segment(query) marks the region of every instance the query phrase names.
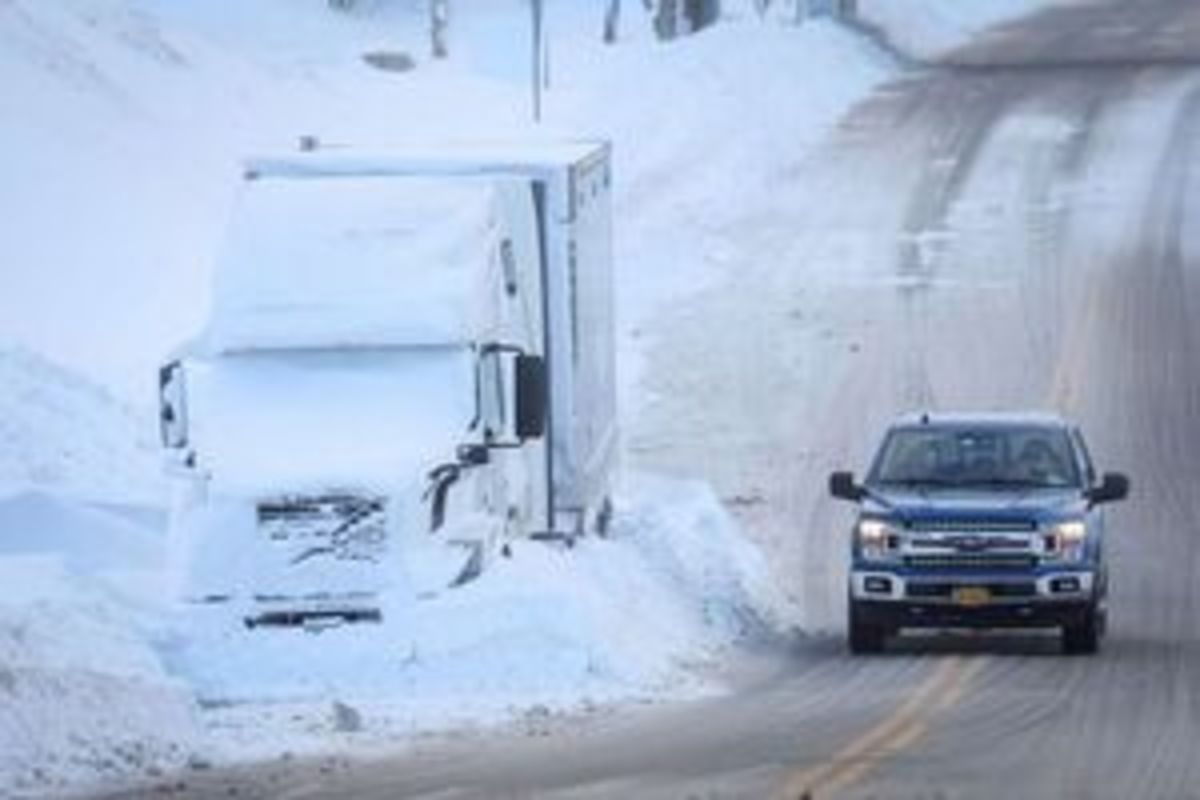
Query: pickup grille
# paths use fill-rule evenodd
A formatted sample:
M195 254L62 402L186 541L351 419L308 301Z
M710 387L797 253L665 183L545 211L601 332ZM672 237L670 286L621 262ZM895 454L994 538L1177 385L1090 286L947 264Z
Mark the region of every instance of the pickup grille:
M906 555L903 562L907 566L923 569L944 570L1002 570L1022 571L1034 568L1037 564L1037 556L1017 553L983 553L962 553L927 555Z
M1036 522L1029 520L997 519L970 519L936 518L934 519L917 519L909 521L906 526L909 530L925 532L997 533L1028 532L1037 530Z

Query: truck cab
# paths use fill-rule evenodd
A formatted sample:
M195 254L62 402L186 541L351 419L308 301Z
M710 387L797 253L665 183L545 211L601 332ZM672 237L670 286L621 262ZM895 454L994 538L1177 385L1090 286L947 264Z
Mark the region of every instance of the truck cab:
M174 486L171 527L177 594L188 603L229 606L248 626L334 624L382 619L390 597L423 597L472 580L515 539L567 540L606 527L616 450L615 353L612 290L609 147L603 143L559 143L420 148L373 154L310 145L303 152L247 161L232 221L214 266L211 311L201 335L179 347L159 372L162 445Z
M851 533L848 596L848 644L853 653L880 652L889 637L907 628L1057 628L1066 653L1093 653L1098 649L1107 622L1108 568L1105 556L1106 504L1126 498L1130 481L1118 472L1098 476L1080 429L1057 416L1005 414L923 415L900 418L886 433L864 480L858 482L850 472L834 472L828 481L832 496L858 505Z

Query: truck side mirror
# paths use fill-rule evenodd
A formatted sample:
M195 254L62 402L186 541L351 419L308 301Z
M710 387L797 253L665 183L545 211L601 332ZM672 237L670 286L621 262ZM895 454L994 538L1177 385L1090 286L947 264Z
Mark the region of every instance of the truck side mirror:
M1119 473L1106 473L1099 485L1087 490L1087 499L1094 504L1101 504L1123 500L1127 498L1130 488L1130 481L1126 475Z
M835 498L855 502L861 501L866 495L865 489L855 482L853 473L839 471L831 474L829 480L829 492Z
M164 448L178 449L186 446L188 427L183 367L180 361L174 361L162 367L159 372L159 404L160 440Z
M547 407L547 380L545 360L538 356L520 354L515 357L515 373L516 409L515 432L518 439L522 441L541 438L545 434Z

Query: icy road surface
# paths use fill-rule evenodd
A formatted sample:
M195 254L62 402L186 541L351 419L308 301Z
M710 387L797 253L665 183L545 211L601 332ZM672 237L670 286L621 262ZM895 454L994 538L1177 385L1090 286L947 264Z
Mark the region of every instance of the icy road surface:
M725 283L661 323L647 376L658 401L634 432L642 466L681 473L704 472L775 559L778 577L801 599L809 635L731 668L742 689L730 698L606 717L583 725L552 720L456 744L421 746L402 758L370 762L283 763L189 778L183 792L216 797L236 782L241 797L680 797L1092 798L1200 798L1200 494L1200 308L1200 6L1192 0L1120 0L1103 6L1071 6L1019 24L883 91L852 113L826 151L778 180L804 186L806 202L782 202L773 216L744 219L745 253L775 253L774 260L745 259ZM1060 658L1055 637L942 637L900 644L882 658L850 659L842 649L845 509L823 497L823 475L836 465L861 468L884 423L899 411L920 407L1057 407L1084 423L1103 468L1128 470L1135 482L1134 497L1114 512L1112 630L1102 656Z

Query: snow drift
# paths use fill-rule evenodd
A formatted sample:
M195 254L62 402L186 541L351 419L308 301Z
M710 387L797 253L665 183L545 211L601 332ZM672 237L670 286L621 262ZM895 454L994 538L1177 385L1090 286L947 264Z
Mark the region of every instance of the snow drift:
M540 705L552 710L578 710L603 701L689 696L715 688L681 668L681 658L696 663L712 660L739 641L771 630L784 610L760 553L745 541L710 492L701 485L645 478L625 489L611 539L584 539L574 548L520 542L472 584L432 595L394 597L385 608L384 622L312 631L289 629L250 632L239 628L226 610L194 611L188 629L195 631L169 650L168 662L195 687L203 702L220 708L214 714L239 758L329 746L322 738L338 731L329 711L336 703L355 709L363 718L361 733L368 738L505 719L516 709ZM253 744L265 718L282 713L306 721L291 727L291 736Z
M161 500L163 492L149 418L114 397L109 391L74 372L24 349L0 346L0 487L37 486L113 501Z
M156 630L139 606L129 601L130 565L146 563L146 545L124 521L66 499L40 495L22 495L0 501L0 582L6 589L0 596L0 790L42 794L80 782L137 777L180 766L201 747L201 731L191 690L183 683L168 676L151 644ZM116 563L124 591L115 590L99 573L78 571L68 566L89 560Z

